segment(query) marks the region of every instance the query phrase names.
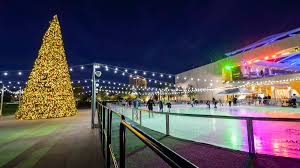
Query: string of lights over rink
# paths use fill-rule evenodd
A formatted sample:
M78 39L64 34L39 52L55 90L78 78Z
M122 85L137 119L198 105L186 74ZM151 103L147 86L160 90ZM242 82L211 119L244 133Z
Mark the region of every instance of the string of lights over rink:
M262 79L259 81L231 81L211 80L199 78L194 78L180 77L173 74L143 70L131 68L126 68L118 66L99 63L92 63L90 64L83 64L71 66L69 68L70 72L77 70L83 71L89 67L92 68L93 64L97 65L97 69L102 71L103 72L112 72L113 74L125 76L126 75L129 77L137 76L138 77L142 77L148 81L149 83L153 83L162 85L163 83L171 85L175 85L176 84L155 79L152 78L154 77L158 77L161 79L169 79L169 80L174 78L178 79L182 78L185 81L195 81L203 83L204 82L209 84L214 83L220 83L220 82L228 84L249 84L249 83L253 84L257 83L257 84L277 82L286 82L291 81L300 80L300 77L288 78L281 80L274 80ZM2 70L0 73L1 78L4 77L4 78L10 76L10 75L21 76L28 72L31 72L31 70Z
M119 90L127 90L147 92L184 92L182 93L189 92L201 92L214 90L218 90L220 88L190 88L186 89L178 88L164 88L148 87L134 86L134 85L116 82L109 81L105 80L97 80L97 88L102 89ZM16 85L3 85L8 88L20 89L23 88L19 85L15 86ZM73 86L73 90L74 89L79 87L84 89L86 88L89 89L90 87L90 85L82 85L78 86ZM78 82L75 82L79 84L83 83L79 81L85 81L83 82L88 83L89 80L75 80ZM101 85L99 85L99 82L103 84ZM102 85L104 84L108 84L106 85ZM74 81L71 82L74 83ZM18 82L19 84L21 83L19 82Z
M214 80L201 79L194 79L198 81L202 83L205 82L209 82L210 86L201 88L191 87L193 88L183 88L176 85L176 84L151 78L145 77L147 76L158 77L162 79L171 79L175 77L178 79L178 76L172 74L157 72L141 70L131 68L127 68L105 64L97 63L93 64L85 64L70 66L69 68L70 72L77 71L82 72L88 68L92 68L93 65L96 65L96 68L102 72L114 72L112 74L125 76L126 74L130 78L134 76L137 77L141 77L145 79L150 83L156 84L162 86L160 85L165 85L165 87L172 87L172 89L164 90L160 88L154 87L140 87L132 88L136 91L140 90L141 91L150 91L155 92L159 91L164 92L168 91L169 92L181 92L185 93L194 92L203 92L215 90L222 90L222 87L216 88L212 88L212 81L217 83L222 81L217 80L213 81ZM300 80L300 77L292 77L294 78L289 78L281 80L271 80L265 79L267 80L253 81L226 81L228 82L223 81L221 82L228 84L243 84L238 86L230 86L225 89L232 89L246 87L250 86L265 85L282 82L287 82L291 81ZM6 85L6 89L10 87L16 89L22 89L21 84L25 84L26 86L26 81L16 80L18 81L12 80L7 80L8 76L13 74L19 76L24 76L25 73L30 72L29 70L10 70L8 71L0 71L4 80L0 80L0 83L7 83L10 85ZM120 85L131 87L133 87L133 85L123 83L104 80L97 80L97 82L100 82L108 84ZM88 81L93 81L90 79L81 79L79 80L72 80L72 83L88 83ZM104 91L114 92L117 89L109 88ZM185 80L195 80L192 78L188 79L184 77ZM9 86L14 83L18 86Z

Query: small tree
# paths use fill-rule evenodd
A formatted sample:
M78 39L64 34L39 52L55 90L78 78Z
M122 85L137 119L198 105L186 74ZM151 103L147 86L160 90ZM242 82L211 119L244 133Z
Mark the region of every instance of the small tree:
M188 91L187 95L190 99L191 100L196 96L196 92L194 90L193 85L188 85Z
M184 94L183 88L181 86L178 88L178 92L177 93L179 94L177 94L180 99Z

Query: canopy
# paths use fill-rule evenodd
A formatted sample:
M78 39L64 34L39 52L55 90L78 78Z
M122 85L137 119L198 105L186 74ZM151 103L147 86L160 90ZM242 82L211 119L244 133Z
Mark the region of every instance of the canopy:
M233 89L228 89L218 93L218 95L227 95L238 94L242 95L243 94L253 94L252 92L247 89L243 88L237 88Z

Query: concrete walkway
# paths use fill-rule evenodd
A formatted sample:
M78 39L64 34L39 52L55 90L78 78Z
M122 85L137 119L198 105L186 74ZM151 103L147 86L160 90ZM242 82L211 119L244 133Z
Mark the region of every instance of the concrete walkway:
M2 117L0 120L0 168L11 168L13 167L18 168L83 168L81 167L91 168L95 167L99 168L104 167L103 163L104 163L100 148L99 137L97 129L92 130L90 127L90 110L80 110L77 116L65 118L40 120L35 120L25 121L15 120L12 116L8 117Z
M279 157L267 155L261 155L257 154L255 157L251 157L245 152L232 150L218 147L210 145L204 144L188 141L181 140L169 136L165 136L160 138L160 142L167 146L182 156L196 165L201 168L300 168L300 160L298 159ZM151 150L147 147L143 146L133 151L128 152L126 158L127 165L131 168L138 168L142 167L146 168L150 167L161 168L170 167ZM131 143L138 143L136 142L128 142Z

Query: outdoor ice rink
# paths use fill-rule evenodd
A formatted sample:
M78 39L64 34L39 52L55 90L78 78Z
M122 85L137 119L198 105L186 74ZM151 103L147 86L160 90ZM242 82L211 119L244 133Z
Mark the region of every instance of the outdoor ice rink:
M201 142L231 149L244 151L248 151L246 120L222 119L218 119L184 116L174 116L170 115L170 135L178 138ZM296 158L300 158L300 123L295 122L263 121L253 121L254 136L256 153L266 154ZM226 106L208 109L206 105L200 105L193 107L189 105L172 105L171 113L207 114L215 115L238 116L261 117L286 118L300 118L300 108L280 107L261 106L257 107L251 106L238 106L230 107ZM142 126L149 128L162 133L166 133L166 116L163 114L150 114L147 112L142 112ZM122 112L127 118L132 119L132 109L119 108L117 110ZM138 124L140 121L138 113L134 113L134 119ZM153 111L158 111L157 106L155 106Z

